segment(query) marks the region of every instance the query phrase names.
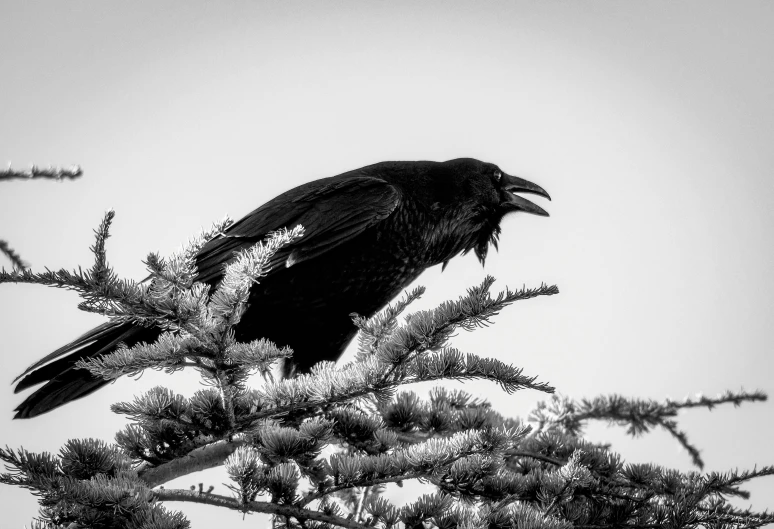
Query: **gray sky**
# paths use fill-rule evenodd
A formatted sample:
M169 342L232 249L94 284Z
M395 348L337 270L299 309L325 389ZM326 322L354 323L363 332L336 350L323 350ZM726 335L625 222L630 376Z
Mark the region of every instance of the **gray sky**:
M434 268L419 278L429 291L417 308L433 306L493 273L499 287L557 283L561 295L524 302L503 311L493 327L459 335L454 344L463 350L507 360L577 398L612 392L657 399L743 388L774 392L771 320L774 315L771 238L774 194L774 32L774 2L445 2L441 3L353 2L112 3L106 2L4 2L0 38L0 163L82 165L86 175L78 181L0 183L0 234L36 269L91 265L92 230L109 207L117 211L107 256L121 276L143 278L142 260L150 250L166 253L226 213L236 219L289 187L379 161L476 157L543 185L553 196L550 219L516 215L504 221L501 248L482 269L472 256L454 260L444 273ZM12 408L22 399L7 386L0 394L2 444L55 452L71 436L110 439L126 422L109 411L109 405L161 383L190 396L198 388L196 375L147 373L139 380L122 380L94 395L32 421L10 421ZM3 285L0 289L0 328L3 338L2 368L7 383L35 360L102 321L101 317L77 311L75 294L40 287ZM681 425L702 450L709 471L771 464L772 403L681 415ZM591 439L611 442L628 462L654 461L686 471L691 459L665 433L634 440L601 425L589 429ZM6 527L21 527L36 513L36 501L25 491L1 487L0 503ZM484 384L466 384L466 390L489 397L501 412L525 416L541 395L524 392L509 397ZM241 515L207 507L181 505L197 529L216 521L239 527ZM774 509L774 479L751 485L753 507ZM202 480L223 489L224 474L210 473L181 480L184 487Z

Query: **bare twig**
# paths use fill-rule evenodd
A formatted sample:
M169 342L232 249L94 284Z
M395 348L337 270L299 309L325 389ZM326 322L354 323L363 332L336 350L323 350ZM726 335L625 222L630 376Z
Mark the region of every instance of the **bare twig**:
M24 269L29 268L29 265L23 261L19 255L13 250L5 240L0 240L0 252L7 256L12 263L15 269Z
M42 168L33 164L28 170L18 170L11 168L10 163L7 169L0 170L0 180L25 179L52 179L58 181L65 179L75 179L79 177L83 174L82 168L77 165L66 168L50 166L47 168Z
M53 179L59 181L66 179L74 179L80 177L83 173L81 167L77 165L66 168L49 166L48 168L43 168L33 165L27 170L14 170L9 163L8 169L0 169L0 181L4 180L21 179ZM6 241L0 239L0 252L8 257L15 269L25 269L29 267L13 249L9 245Z
M767 395L760 391L748 392L743 390L738 392L728 392L713 398L700 396L693 399L689 398L681 402L669 400L658 402L653 400L635 399L614 395L603 396L590 400L575 401L565 397L555 396L547 405L543 402L530 416L530 421L538 423L533 435L541 432L546 424L557 424L570 433L578 436L588 420L605 420L618 425L627 427L627 433L634 436L646 433L657 427L663 428L679 442L690 454L693 464L700 468L704 465L698 449L690 443L685 432L681 431L673 419L681 409L697 408L701 407L711 410L722 404L731 404L738 406L747 402L758 402L767 400Z
M363 491L359 498L356 510L354 514L354 519L360 521L361 519L363 509L368 497L370 491L372 487L368 486L364 487Z
M294 505L269 503L270 502L251 501L245 505L237 500L223 495L202 493L195 491L176 489L160 489L152 491L159 501L176 501L191 502L224 507L244 512L246 507L249 511L292 517L300 521L309 520L319 521L333 525L350 529L366 529L366 526L355 521L317 511L305 509Z
M343 484L331 486L320 492L312 492L303 497L300 502L300 505L305 505L314 501L342 490L357 487L371 487L375 485L407 481L414 479L418 479L426 476L428 472L422 471L418 471L396 476L377 478L363 479L359 480L355 483Z
M506 452L506 455L512 457L526 457L531 458L545 462L550 463L557 466L562 466L567 462L538 453L523 451L511 450Z
M220 442L208 445L192 451L184 457L173 460L160 466L140 469L138 473L140 478L150 487L155 487L181 476L222 465L226 459L239 447L243 445L244 441L237 440L229 442Z

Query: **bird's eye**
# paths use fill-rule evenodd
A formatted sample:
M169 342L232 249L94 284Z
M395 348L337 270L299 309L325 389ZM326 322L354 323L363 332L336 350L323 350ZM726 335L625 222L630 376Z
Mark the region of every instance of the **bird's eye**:
M502 172L500 170L496 170L494 174L495 177L498 182L501 180L502 176Z

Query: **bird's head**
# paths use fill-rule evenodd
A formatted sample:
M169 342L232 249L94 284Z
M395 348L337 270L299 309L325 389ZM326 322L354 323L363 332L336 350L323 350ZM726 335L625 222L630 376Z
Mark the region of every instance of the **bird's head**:
M458 200L461 198L486 208L503 216L508 213L520 211L541 216L550 215L542 208L519 194L535 194L551 200L550 195L540 186L522 178L510 175L501 170L497 165L470 158L461 158L439 163L436 170L449 187L453 188Z
M520 195L525 194L535 194L551 200L549 194L541 187L525 179L507 174L496 165L469 158L461 158L438 163L432 163L428 166L426 175L433 183L425 189L432 189L434 205L440 210L446 210L457 219L465 219L465 229L470 230L470 237L463 251L474 250L479 259L483 264L490 244L497 246L501 220L506 214L520 211L535 215L548 216L548 212L538 205Z

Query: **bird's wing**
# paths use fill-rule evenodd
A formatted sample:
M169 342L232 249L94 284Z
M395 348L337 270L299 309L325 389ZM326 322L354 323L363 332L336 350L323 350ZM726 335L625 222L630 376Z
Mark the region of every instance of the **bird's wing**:
M207 243L197 255L198 280L211 283L217 281L222 275L224 265L233 259L234 252L248 248L265 238L268 233L283 228L292 228L300 224L305 228L304 236L296 242L280 250L271 262L272 268L279 265L289 267L316 257L355 237L371 226L388 217L398 205L400 198L398 189L378 177L355 176L343 179L337 178L323 179L303 185L276 197L235 223L218 238Z

